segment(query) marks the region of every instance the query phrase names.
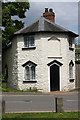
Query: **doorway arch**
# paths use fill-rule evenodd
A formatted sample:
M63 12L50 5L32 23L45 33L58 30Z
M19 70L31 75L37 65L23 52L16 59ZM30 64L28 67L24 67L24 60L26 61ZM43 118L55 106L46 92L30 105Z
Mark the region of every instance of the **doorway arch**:
M58 65L54 64L51 66L50 67L50 91L59 91L60 89L60 69Z
M60 69L61 71L60 66L63 64L61 63L56 60L53 61L48 64L49 68L49 73L50 77L49 75L50 83L50 91L60 91L60 77L61 79L60 73Z

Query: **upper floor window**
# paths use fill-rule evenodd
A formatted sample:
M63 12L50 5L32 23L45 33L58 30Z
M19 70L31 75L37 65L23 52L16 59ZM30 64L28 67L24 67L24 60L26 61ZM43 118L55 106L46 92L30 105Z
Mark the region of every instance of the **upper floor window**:
M72 47L72 39L69 39L69 47Z
M25 35L24 38L24 47L31 48L29 47L34 47L35 46L34 35Z
M73 37L69 37L69 48L70 50L74 50L73 46L74 38Z

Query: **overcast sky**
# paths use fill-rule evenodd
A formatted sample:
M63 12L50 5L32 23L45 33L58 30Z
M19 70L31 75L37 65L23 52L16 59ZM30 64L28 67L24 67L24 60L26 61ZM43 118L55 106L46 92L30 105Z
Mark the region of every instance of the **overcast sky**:
M68 29L76 33L80 32L77 30L79 30L78 25L78 20L79 16L78 18L79 14L78 16L79 7L79 3L77 2L50 2L52 1L48 2L47 3L48 0L45 1L47 2L31 2L33 0L28 0L30 1L30 7L29 11L26 12L26 18L24 19L25 23L25 26L27 26L34 22L42 16L45 9L46 8L52 8L55 13L56 17L56 21L55 22L63 27ZM75 1L77 0L72 0Z
M24 19L25 25L26 26L27 26L31 24L36 21L36 20L40 18L41 15L42 17L45 8L50 8L48 9L52 8L55 13L56 17L56 23L63 26L64 27L68 29L73 31L74 32L78 33L78 3L77 1L79 0L65 0L67 2L62 2L60 1L64 1L64 0L29 0L30 5L30 9L26 12L26 18ZM26 1L28 0L16 0L21 2ZM4 0L7 1L16 1L14 0ZM41 1L45 1L46 2L41 2ZM54 1L53 3L52 1L53 1ZM56 3L55 1L57 1Z
M78 32L78 3L76 2L30 2L30 10L26 12L26 18L24 19L25 23L25 25L29 25L34 22L43 15L44 10L47 6L47 8L52 8L55 13L56 17L56 23L63 26L63 27L67 27L66 28L75 32Z
M80 2L78 2L80 0L65 0L65 3L64 1L63 3L64 0L29 0L30 5L30 9L26 12L26 18L24 19L25 25L26 26L28 26L34 22L42 16L45 8L50 8L48 9L52 8L55 13L56 17L56 23L67 29L68 29L76 33L80 33L78 32L80 31L78 25L79 27L78 21L79 23L79 13L78 11L80 10L79 6L80 6L80 4L79 4ZM24 2L22 1L28 1L26 0L18 0L18 1L22 2L20 1ZM7 0L10 1L12 0Z

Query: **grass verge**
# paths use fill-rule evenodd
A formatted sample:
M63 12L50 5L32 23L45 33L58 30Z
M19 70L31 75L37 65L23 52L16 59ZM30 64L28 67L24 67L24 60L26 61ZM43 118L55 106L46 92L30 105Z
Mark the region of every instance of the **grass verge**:
M46 120L54 118L53 120L58 120L56 119L62 120L62 119L66 120L70 120L68 119L73 120L78 120L80 115L80 113L76 112L68 112L58 113L50 112L46 113L47 112L43 113L5 113L2 118L2 120L15 120L13 119L19 120L23 119L30 120L36 120L37 119Z

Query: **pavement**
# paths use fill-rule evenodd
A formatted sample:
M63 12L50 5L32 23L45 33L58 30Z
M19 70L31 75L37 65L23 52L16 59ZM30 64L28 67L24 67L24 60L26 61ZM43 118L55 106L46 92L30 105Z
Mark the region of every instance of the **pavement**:
M50 95L48 94L59 95L57 94L61 95L68 94L80 93L80 92L76 91L70 91L72 92L66 91L54 91L52 92L45 93L39 92L2 92L2 95Z

